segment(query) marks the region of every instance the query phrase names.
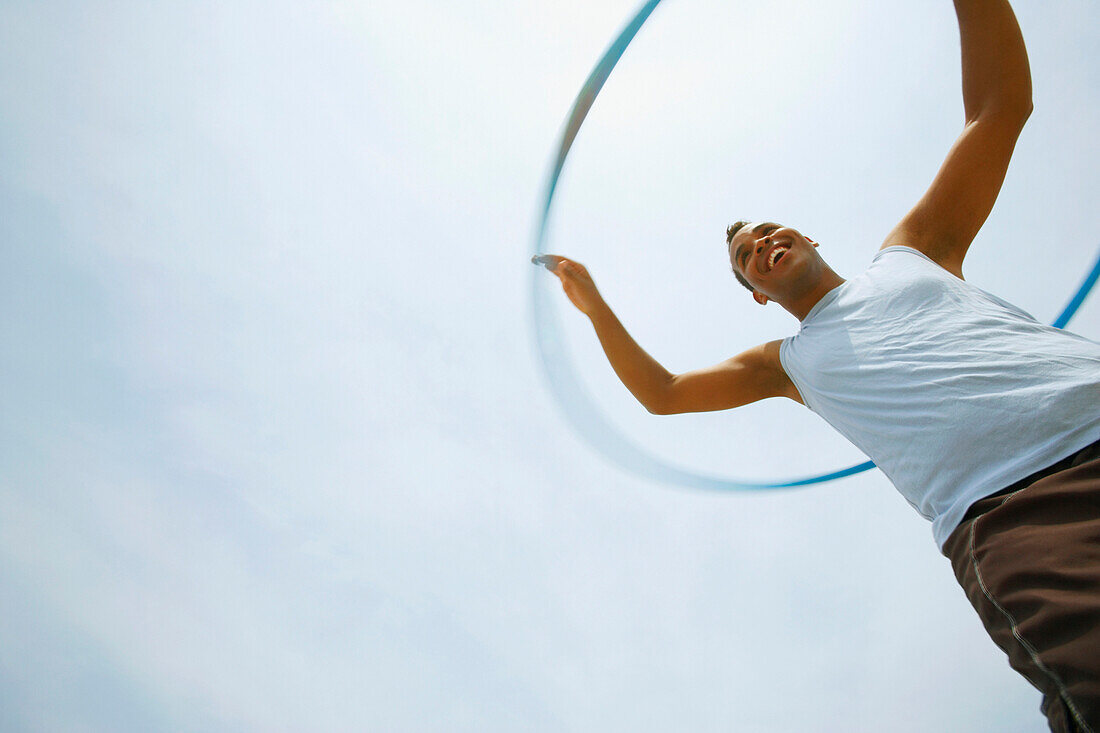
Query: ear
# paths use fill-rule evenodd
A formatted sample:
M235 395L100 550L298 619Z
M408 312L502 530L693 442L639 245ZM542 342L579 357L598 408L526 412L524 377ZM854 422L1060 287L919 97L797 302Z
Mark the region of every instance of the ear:
M766 305L769 301L768 297L759 291L753 290L753 297L756 302L761 305Z

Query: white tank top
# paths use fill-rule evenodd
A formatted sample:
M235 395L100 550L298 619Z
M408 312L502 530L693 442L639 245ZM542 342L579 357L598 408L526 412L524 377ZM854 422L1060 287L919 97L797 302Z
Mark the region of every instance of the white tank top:
M917 250L897 245L880 251L864 273L828 292L802 321L799 333L782 341L781 363L807 405L870 457L917 511L932 522L933 535L940 549L972 503L1070 455L1100 438L1100 343L1040 323L1020 309L952 275Z

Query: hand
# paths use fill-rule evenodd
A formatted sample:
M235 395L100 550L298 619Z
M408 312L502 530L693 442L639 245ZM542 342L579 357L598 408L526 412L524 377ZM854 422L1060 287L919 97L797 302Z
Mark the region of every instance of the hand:
M556 255L544 255L537 258L536 264L542 264L555 275L559 278L566 294L570 300L579 310L587 315L591 315L596 308L604 305L604 301L587 270L583 265L567 258Z

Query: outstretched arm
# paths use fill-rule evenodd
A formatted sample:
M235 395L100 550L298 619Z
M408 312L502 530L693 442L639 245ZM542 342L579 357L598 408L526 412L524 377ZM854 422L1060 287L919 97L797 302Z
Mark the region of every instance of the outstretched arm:
M648 411L656 415L729 409L770 397L786 396L799 401L798 393L779 363L779 341L756 347L714 366L677 375L668 371L636 343L603 299L584 266L566 258L554 255L544 255L540 259L559 279L572 303L589 318L611 365L622 382Z
M900 244L917 248L961 279L962 264L969 246L991 211L1002 185L1017 139L1032 109L1031 77L1024 41L1014 14L1007 0L954 0L961 35L963 96L966 119L964 130L953 146L927 192L886 238L883 247Z

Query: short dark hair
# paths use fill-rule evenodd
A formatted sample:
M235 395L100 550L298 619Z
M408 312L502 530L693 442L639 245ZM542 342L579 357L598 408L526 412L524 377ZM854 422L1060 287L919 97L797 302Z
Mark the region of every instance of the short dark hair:
M727 228L726 237L728 251L734 237L738 231L749 223L748 221L739 220ZM736 267L731 257L731 268L737 280L746 288L751 292L756 291L752 286L736 268Z

